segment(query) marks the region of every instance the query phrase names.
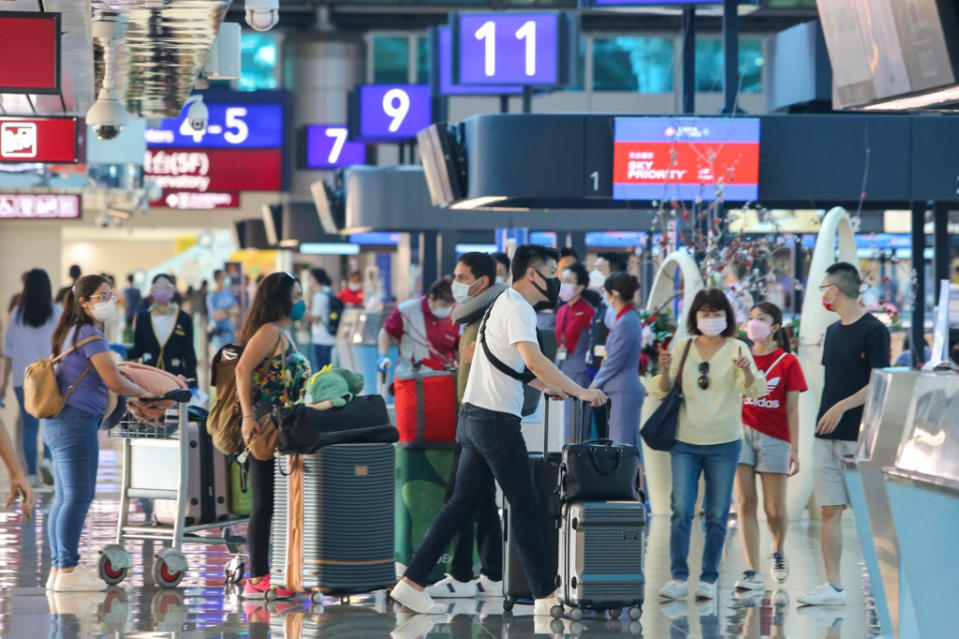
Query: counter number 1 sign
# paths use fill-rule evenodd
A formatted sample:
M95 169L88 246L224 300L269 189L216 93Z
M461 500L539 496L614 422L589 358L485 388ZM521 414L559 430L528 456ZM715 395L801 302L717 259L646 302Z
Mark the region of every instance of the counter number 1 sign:
M570 65L571 35L579 30L571 27L574 21L565 14L554 12L522 13L497 13L469 14L456 15L452 20L455 82L461 84L518 84L536 86L552 86L568 82Z

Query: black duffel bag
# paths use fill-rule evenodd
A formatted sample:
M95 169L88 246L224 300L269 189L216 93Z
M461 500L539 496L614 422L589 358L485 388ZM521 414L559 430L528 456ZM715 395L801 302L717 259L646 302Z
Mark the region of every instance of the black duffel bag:
M312 454L327 445L354 443L395 443L399 439L397 430L390 422L384 398L377 394L356 397L342 407L334 407L327 410L318 410L305 405L298 405L273 409L274 421L279 433L276 450L282 454Z
M627 444L613 444L612 440L600 439L585 442L581 444L569 444L564 447L559 479L560 496L563 503L590 501L606 501L610 500L637 501L641 500L639 451L635 446Z

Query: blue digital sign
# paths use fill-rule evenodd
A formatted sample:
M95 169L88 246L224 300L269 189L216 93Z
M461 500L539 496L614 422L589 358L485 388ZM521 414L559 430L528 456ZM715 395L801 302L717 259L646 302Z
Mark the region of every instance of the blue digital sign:
M524 87L517 85L465 85L453 83L454 67L452 37L451 29L447 26L435 28L435 32L431 39L431 45L434 49L433 54L433 76L434 91L441 95L449 96L462 95L495 95L518 94L522 93Z
M366 163L366 146L361 143L348 140L348 128L344 125L311 125L306 128L305 140L306 144L305 163L304 168L313 169L329 169L345 167Z
M364 85L359 88L359 125L356 138L371 141L399 141L415 138L417 133L432 124L432 108L431 93L428 85Z
M205 129L198 131L193 129L187 118L188 108L184 108L177 118L164 119L159 128L147 128L146 141L150 148L170 147L183 148L227 148L240 149L279 148L283 146L283 106L279 104L259 103L206 103L209 113L208 123Z
M560 52L562 48L560 13L491 13L458 15L454 24L456 28L454 42L457 54L458 74L454 79L461 84L499 84L552 85L561 84Z

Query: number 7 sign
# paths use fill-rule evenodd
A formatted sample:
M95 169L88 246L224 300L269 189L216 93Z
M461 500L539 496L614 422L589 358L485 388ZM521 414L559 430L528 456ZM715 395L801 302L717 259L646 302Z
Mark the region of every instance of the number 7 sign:
M366 145L359 142L352 142L348 140L349 135L347 125L310 125L306 128L305 139L305 159L303 163L303 168L310 169L328 169L346 167L353 165L366 163Z

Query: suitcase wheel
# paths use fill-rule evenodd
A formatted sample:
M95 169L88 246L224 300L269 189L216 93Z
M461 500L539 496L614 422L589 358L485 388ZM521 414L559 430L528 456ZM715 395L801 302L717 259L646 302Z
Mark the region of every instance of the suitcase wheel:
M628 615L630 619L634 621L638 621L641 617L642 613L642 607L631 607L628 611Z
M237 584L241 582L244 576L245 570L245 560L243 554L235 554L225 568L225 583L230 584Z
M583 619L584 613L581 608L573 607L570 611L570 618L575 621L580 621Z
M510 599L506 598L508 599L504 599L503 606L505 612L511 612L514 606L514 601Z
M323 601L324 597L323 593L317 591L313 591L310 595L310 599L311 603L318 605L322 608Z
M553 618L558 620L563 617L565 610L562 605L557 605L550 608L550 613Z

